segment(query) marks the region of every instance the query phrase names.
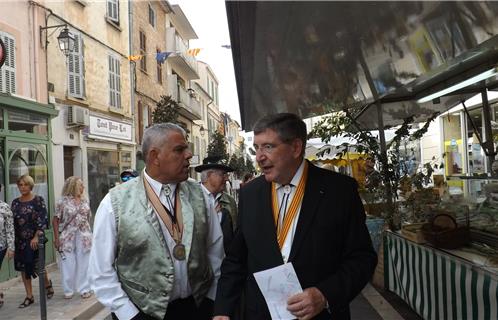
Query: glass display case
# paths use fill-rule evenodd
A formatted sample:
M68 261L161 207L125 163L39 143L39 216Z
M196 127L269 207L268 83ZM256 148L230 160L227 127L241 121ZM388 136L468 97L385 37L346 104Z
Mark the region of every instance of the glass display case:
M459 191L454 188L448 188L446 194L442 197L440 207L453 214L459 223L467 223L470 227L472 240L482 242L498 248L498 178L457 176L459 177L448 177L448 185L458 185L462 187Z

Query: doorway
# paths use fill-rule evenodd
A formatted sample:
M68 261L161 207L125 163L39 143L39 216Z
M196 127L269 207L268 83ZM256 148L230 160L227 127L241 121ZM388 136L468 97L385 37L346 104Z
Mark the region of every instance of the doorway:
M74 175L74 154L73 150L74 148L70 146L65 146L63 147L64 167L64 180L65 180L69 177Z

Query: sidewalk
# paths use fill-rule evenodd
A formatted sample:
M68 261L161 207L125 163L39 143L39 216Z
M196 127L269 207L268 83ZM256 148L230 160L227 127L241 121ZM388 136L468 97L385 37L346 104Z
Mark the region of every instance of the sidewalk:
M102 320L109 314L97 300L93 296L87 299L83 299L76 293L72 299L64 299L60 278L60 273L56 264L52 264L47 267L49 276L52 281L55 292L53 298L47 301L47 319L52 320L85 320L89 319ZM18 305L22 303L25 297L25 291L20 277L4 282L0 283L0 292L4 292L4 304L0 311L0 319L5 319L12 320L16 319L23 320L31 320L40 319L39 288L38 278L33 280L33 290L35 303L24 309L19 309Z
M47 320L108 320L110 313L96 300L94 296L88 299L82 299L79 295L75 295L72 299L64 299L60 281L60 274L56 263L47 267L49 273L49 277L52 281L55 292L54 298L47 300ZM403 316L372 286L368 284L357 298L352 302L350 307L352 320L398 320L419 319L416 315L412 318L403 312ZM16 278L2 283L0 283L0 291L4 292L5 298L4 306L0 310L0 319L17 320L40 320L39 288L38 279L33 281L33 290L35 299L35 303L24 309L19 309L18 306L25 298L25 294L24 287L20 278ZM415 313L411 310L404 310L411 316ZM399 310L399 305L395 307Z

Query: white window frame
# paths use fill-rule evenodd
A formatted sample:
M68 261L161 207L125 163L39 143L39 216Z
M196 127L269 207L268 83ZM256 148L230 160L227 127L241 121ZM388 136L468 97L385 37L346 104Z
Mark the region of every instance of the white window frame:
M5 93L17 93L16 76L16 40L14 36L8 33L0 31L0 37L4 43L6 51L6 56L4 64L0 69L0 92Z
M121 82L120 69L121 65L120 58L112 54L108 54L108 66L109 88L109 106L113 108L120 109L122 108L121 99Z
M112 21L118 24L119 24L119 0L106 0L106 17Z
M148 5L148 16L149 24L153 26L155 29L157 22L157 16L155 11L150 3Z
M69 96L77 98L84 99L85 95L85 88L84 65L84 45L83 38L81 33L72 32L75 38L74 47L73 51L69 52L67 59L67 72L68 78L67 91Z

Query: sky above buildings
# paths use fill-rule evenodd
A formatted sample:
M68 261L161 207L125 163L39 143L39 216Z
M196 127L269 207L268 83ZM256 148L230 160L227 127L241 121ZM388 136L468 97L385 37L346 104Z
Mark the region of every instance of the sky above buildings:
M179 4L197 34L199 39L190 41L190 48L201 48L200 52L197 57L198 60L208 63L217 76L219 83L219 90L220 110L227 113L240 124L240 116L238 100L233 64L232 51L221 46L230 45L230 41L224 0L170 0L170 4Z

